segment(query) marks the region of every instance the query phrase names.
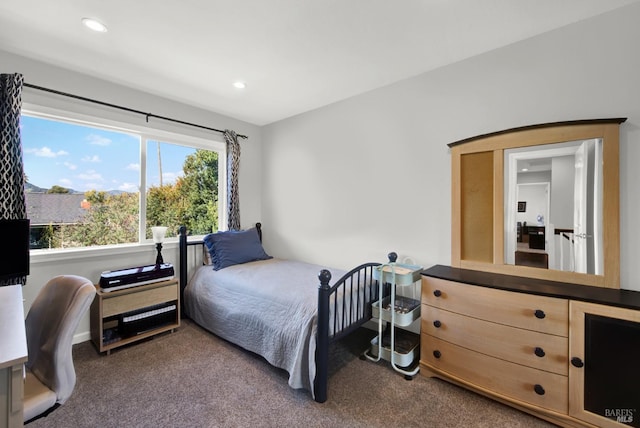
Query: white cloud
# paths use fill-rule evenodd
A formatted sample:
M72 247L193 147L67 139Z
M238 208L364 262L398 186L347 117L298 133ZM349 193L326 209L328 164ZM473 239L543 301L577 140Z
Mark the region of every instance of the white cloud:
M77 165L73 164L69 162L64 162L63 165L67 167L67 168L71 170L75 170L77 169Z
M54 158L60 156L68 155L69 153L63 150L60 150L56 152L52 151L49 147L44 146L41 148L33 148L23 150L27 154L34 154L35 156L42 157Z
M127 192L137 192L138 190L138 186L134 183L122 183L118 188L118 190L121 190Z
M65 187L69 187L71 186L73 182L70 179L62 178L58 180L59 184Z
M95 134L89 134L86 138L86 140L88 140L90 144L95 145L103 146L107 146L111 144L112 140L108 138Z
M102 175L94 170L89 170L84 173L80 174L77 176L79 179L86 180L100 181L104 181Z
M82 158L83 163L84 162L97 163L101 162L101 160L99 156L95 155L91 156L88 155Z
M140 164L138 163L132 163L128 165L127 164L126 170L136 171L140 171Z

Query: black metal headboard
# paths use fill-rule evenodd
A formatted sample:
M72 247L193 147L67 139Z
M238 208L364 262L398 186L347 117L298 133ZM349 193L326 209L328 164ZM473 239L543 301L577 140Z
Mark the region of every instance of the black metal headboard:
M184 293L184 289L187 285L188 275L187 250L189 246L200 246L204 245L203 239L188 241L188 232L186 226L180 226L179 231L179 275L180 291L181 313L185 318L184 301L183 297ZM262 236L261 223L257 222L255 225L260 241L262 242Z

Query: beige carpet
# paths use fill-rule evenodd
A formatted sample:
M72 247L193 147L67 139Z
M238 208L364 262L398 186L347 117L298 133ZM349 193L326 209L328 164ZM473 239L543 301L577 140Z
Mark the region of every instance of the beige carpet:
M262 359L212 335L186 320L182 326L177 332L114 350L110 356L99 355L89 341L75 346L74 354L77 376L76 389L69 401L46 418L35 421L28 427L347 427L549 427L548 423L440 380L419 376L408 382L385 362L375 363L357 358L366 347L369 331L360 331L332 347L330 363L329 396L327 403L317 404L306 391L290 389L286 373L271 366Z

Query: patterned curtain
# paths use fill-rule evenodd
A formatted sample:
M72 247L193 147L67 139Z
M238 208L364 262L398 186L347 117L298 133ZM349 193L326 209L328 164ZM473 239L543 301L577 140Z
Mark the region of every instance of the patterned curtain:
M21 96L23 84L23 76L19 74L0 74L0 219L26 219L26 207L24 189L24 177L22 149L20 133ZM0 280L0 285L26 284L26 277L16 277L10 279Z
M224 136L227 146L227 197L228 219L228 230L240 230L240 215L239 204L238 181L238 177L240 158L240 146L238 142L237 134L234 131L224 130Z

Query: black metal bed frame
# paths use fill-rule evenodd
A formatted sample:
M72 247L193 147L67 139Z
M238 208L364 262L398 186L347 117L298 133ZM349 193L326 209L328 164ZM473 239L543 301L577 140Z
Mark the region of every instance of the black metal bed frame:
M316 344L316 376L314 382L315 401L322 403L327 400L329 353L329 344L346 336L372 318L371 302L377 300L379 283L373 277L373 269L381 264L372 262L363 264L352 269L330 286L331 274L329 270L323 269L319 274L317 329ZM179 268L181 313L185 316L183 297L188 278L187 251L189 246L200 246L204 244L202 240L188 241L186 226L181 226L179 230ZM255 224L261 241L262 239L261 223Z

